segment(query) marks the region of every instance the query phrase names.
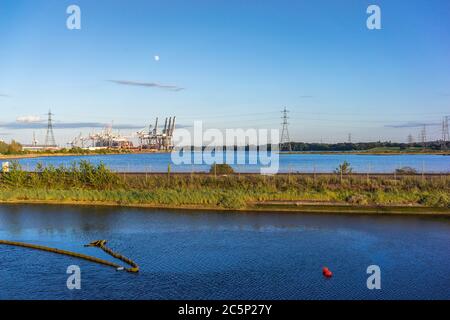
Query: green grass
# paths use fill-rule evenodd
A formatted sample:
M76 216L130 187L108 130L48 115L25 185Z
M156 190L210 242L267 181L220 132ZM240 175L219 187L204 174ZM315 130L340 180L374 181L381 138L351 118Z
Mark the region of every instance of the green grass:
M386 206L398 205L403 206L413 205L440 208L450 208L450 175L432 176L399 175L395 178L391 176L381 176L369 177L358 175L344 174L342 180L339 174L319 175L283 175L271 176L230 174L226 176L197 174L185 175L169 174L129 176L115 174L102 165L95 166L84 160L66 168L60 168L38 166L35 173L24 172L15 162L12 166L11 172L0 175L0 201L44 201L67 202L89 202L130 205L193 206L213 207L235 209L248 207L257 202L272 201L308 201L338 203L365 206L377 205Z

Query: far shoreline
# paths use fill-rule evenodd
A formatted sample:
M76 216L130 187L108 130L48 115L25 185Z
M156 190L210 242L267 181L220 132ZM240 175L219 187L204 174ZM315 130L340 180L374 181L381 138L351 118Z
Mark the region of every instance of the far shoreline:
M94 152L90 153L57 153L59 152L42 153L10 154L12 155L0 154L0 160L14 160L38 158L59 157L69 157L74 156L78 157L95 156L124 155L154 154L159 154L170 153L170 151L146 150L141 151L117 152L98 153ZM429 155L450 156L450 152L446 151L440 151L432 152L428 151L422 152L417 151L405 152L398 152L392 151L382 152L360 151L289 151L279 151L280 155L300 155L304 154L327 155L362 155L381 156L418 155Z

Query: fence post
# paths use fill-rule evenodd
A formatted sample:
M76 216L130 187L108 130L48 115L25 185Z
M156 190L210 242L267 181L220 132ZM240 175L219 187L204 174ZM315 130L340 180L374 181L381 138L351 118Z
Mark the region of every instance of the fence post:
M313 179L315 185L316 183L316 165L314 162L313 167Z
M288 184L292 183L291 182L291 164L289 164L288 169Z
M422 181L423 181L425 176L424 175L425 168L424 161L422 161Z

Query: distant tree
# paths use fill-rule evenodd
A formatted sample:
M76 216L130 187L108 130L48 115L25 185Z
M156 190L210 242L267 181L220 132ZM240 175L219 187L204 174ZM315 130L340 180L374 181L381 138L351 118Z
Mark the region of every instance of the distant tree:
M398 174L417 174L417 170L413 169L415 168L409 167L401 167L403 168L399 168L394 171Z
M3 154L18 154L22 152L22 145L17 142L13 140L12 140L10 144L3 142L5 141L0 141L0 153Z
M6 154L8 151L8 144L2 141L0 141L0 153L2 154Z
M211 167L209 172L212 174L233 174L234 172L234 170L230 165L226 164L218 164L214 163Z
M11 144L9 144L8 150L9 154L16 154L22 152L22 145L14 140L13 141L12 139Z
M336 173L341 175L348 174L352 173L352 169L353 170L350 165L351 164L346 161L345 161L339 165L335 170L335 174Z

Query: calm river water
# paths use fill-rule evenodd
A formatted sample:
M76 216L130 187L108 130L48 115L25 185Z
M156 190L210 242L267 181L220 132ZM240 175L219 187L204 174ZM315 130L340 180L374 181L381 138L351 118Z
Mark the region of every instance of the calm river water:
M111 248L135 260L140 266L141 272L137 275L69 257L17 247L0 246L0 299L450 299L450 219L425 217L352 216L300 214L191 212L124 208L14 205L1 205L0 210L0 239L29 242L88 254L107 259L112 259L97 248L83 248L84 244L99 239L108 239ZM81 269L81 290L68 290L66 286L67 277L66 270L69 265L78 265ZM376 264L381 268L381 290L367 290L367 266ZM325 265L335 273L333 279L325 279L320 271Z

